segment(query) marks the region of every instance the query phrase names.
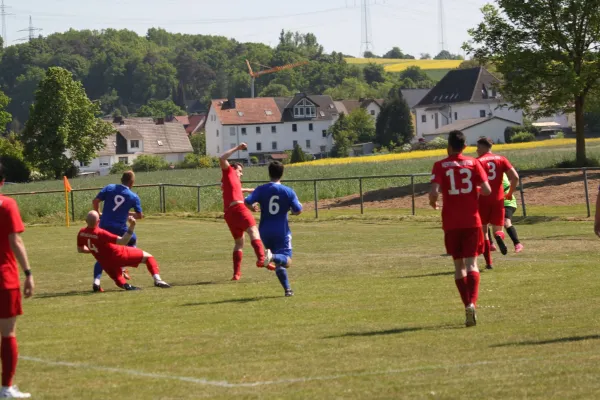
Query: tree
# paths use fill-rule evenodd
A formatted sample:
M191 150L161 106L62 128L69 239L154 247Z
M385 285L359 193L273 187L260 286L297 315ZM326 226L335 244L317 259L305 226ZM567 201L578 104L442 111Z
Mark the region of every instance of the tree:
M385 82L385 75L386 73L383 65L373 63L369 63L364 67L363 72L366 83L370 85L376 82Z
M428 53L421 53L420 55L420 59L423 60L427 60L431 59L431 55Z
M462 47L482 63L492 62L504 77L500 90L504 98L515 108L524 110L534 117L549 115L560 111L567 112L575 111L576 127L576 164L582 166L586 163L586 152L584 128L584 112L588 95L597 88L600 77L600 55L597 44L600 40L600 0L569 0L551 1L533 0L525 2L518 0L499 0L500 9L490 5L483 7L483 22L469 32L473 40Z
M50 67L41 83L35 97L35 103L31 108L31 116L26 124L22 137L25 159L37 167L42 174L50 174L56 178L60 178L69 169L73 166L75 159L86 164L105 146L104 139L114 132L112 125L98 119L100 112L99 106L89 100L80 82L75 82L71 73L60 67Z
M341 84L333 88L330 88L324 91L324 94L330 96L336 100L368 98L373 98L375 93L374 89L367 84L367 83L356 78L345 78Z
M365 108L359 107L352 111L347 117L348 129L351 132L355 142L363 143L372 141L375 137L375 125L374 121Z
M393 47L393 48L382 56L382 58L399 59L414 59L415 57L406 53L405 55L399 47Z
M280 84L272 82L262 90L259 95L261 97L289 97L293 96L293 91L289 90L287 86Z
M331 134L334 142L334 146L332 150L332 156L337 157L347 157L351 146L356 140L356 135L351 131L350 127L349 120L344 113L341 113L337 121L329 129L329 134Z
M305 154L301 147L297 144L294 147L291 157L291 161L290 162L291 164L305 162L306 160Z
M377 58L379 57L372 52L370 51L366 51L363 53L363 57L366 58Z
M400 73L400 79L409 79L416 83L424 81L430 81L430 76L418 66L411 66L406 69Z
M171 115L175 116L179 116L186 115L185 111L178 107L172 100L168 99L166 100L151 100L145 105L140 108L137 113L137 117L143 117L164 118Z
M410 142L413 136L413 125L411 112L403 96L400 88L396 88L391 91L390 95L384 103L376 123L376 131L375 142L381 145L390 148L406 143Z
M206 155L206 136L204 132L200 132L202 133L198 133L191 135L189 139L194 150L194 154L199 155Z
M460 60L464 59L463 56L452 54L448 51L446 50L442 50L439 54L434 57L434 60Z
M7 107L8 103L9 105L10 100L1 90L0 92L0 135L4 133L6 130L6 126L11 122L12 118L11 114L3 110Z

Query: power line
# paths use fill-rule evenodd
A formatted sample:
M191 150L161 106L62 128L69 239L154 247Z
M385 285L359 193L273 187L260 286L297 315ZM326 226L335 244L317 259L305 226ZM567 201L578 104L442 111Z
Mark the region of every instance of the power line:
M43 29L34 27L32 22L32 18L33 17L29 16L29 27L26 29L19 30L19 32L25 32L25 31L29 32L29 37L27 38L16 39L19 41L30 41L34 39L36 30L37 31L43 31L41 30Z
M444 11L444 7L443 0L439 0L439 8L438 12L439 12L440 33L440 37L441 51L442 51L446 50L445 45L445 24Z
M8 13L6 10L11 7L5 5L4 0L0 0L0 14L2 26L2 32L3 46L7 46L7 37L6 16L10 15L14 15L15 14Z
M372 34L371 25L370 11L369 4L370 0L361 0L361 37L362 35L361 44L360 55L363 56L367 52L373 52Z

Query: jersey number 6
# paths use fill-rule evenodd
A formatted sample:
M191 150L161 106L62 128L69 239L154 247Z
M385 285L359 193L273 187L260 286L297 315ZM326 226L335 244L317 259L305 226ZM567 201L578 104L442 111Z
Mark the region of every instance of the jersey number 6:
M279 213L280 209L280 207L278 203L275 201L279 200L280 197L278 196L273 196L270 198L269 205L269 212L271 215L275 215Z

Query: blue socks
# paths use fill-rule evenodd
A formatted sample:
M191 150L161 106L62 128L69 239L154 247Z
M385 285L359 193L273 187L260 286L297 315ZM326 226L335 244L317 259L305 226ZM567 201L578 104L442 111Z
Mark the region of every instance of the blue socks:
M287 273L287 269L281 266L278 266L275 271L278 278L281 284L285 290L289 290L290 286Z
M280 254L274 254L272 259L278 267L279 266L283 266L287 265L288 261L288 257L284 255Z
M101 264L100 266L99 262L96 262L94 266L94 277L95 281L97 278L98 280L101 278L103 270Z

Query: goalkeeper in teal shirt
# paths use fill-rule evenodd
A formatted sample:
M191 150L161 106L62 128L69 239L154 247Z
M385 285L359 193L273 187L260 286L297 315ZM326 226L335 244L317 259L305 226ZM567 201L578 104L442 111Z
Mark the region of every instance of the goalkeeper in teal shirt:
M504 226L514 245L516 254L523 251L524 247L519 240L517 232L515 228L512 224L512 218L517 208L516 198L513 194L512 199L504 201L505 211L505 215ZM505 193L508 193L510 186L510 182L506 174L504 174L503 179L503 188Z

